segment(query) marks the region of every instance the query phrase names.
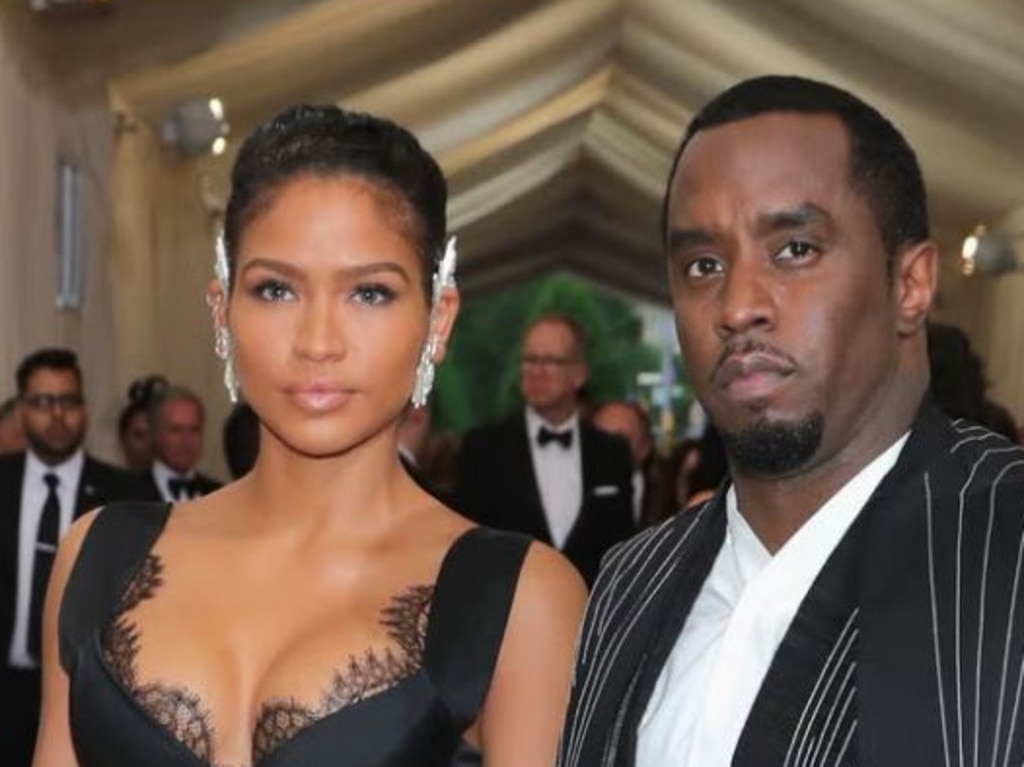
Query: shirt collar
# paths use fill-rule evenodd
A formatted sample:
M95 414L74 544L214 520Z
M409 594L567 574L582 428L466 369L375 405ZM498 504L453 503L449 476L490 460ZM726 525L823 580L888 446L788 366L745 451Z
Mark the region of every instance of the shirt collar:
M171 479L179 479L177 478L192 479L197 475L194 469L187 472L181 473L174 470L158 459L154 459L152 471L154 476L158 482L164 486Z
M84 449L80 446L72 455L60 464L52 466L45 463L30 449L26 449L25 480L29 483L41 483L45 475L49 473L57 474L61 487L76 487L84 465Z
M884 477L893 468L910 434L908 430L864 467L818 509L776 553L776 557L786 551L796 539L819 538L823 544L828 538L829 550L838 542L835 532L843 533L851 520L857 516ZM739 511L735 486L731 485L727 490L726 499L727 529L741 569L747 576L759 570L773 558ZM840 517L848 518L845 526Z
M567 431L578 432L579 420L579 415L577 410L567 419L558 425L554 425L545 419L531 407L527 406L525 412L527 431L532 441L535 438L539 429L543 426L553 431L560 432Z

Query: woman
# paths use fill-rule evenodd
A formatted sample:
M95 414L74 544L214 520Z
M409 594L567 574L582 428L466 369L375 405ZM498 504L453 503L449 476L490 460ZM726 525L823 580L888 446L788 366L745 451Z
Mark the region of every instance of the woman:
M167 379L159 375L153 375L135 380L128 389L128 402L122 410L118 420L118 435L126 469L135 474L143 474L149 472L152 464L152 451L148 408L154 397L169 385Z
M225 222L226 260L209 292L220 354L228 359L228 388L238 382L261 421L259 457L253 471L220 492L175 507L119 506L87 517L68 534L55 563L44 626L44 705L35 767L162 765L444 766L461 736L482 749L486 766L552 764L567 694L573 639L585 596L580 580L560 555L512 535L476 528L421 490L399 466L395 433L412 394L421 404L457 314L458 296L448 276L453 250L444 251L446 188L439 167L408 132L386 121L329 107L297 107L282 114L245 141L236 161Z

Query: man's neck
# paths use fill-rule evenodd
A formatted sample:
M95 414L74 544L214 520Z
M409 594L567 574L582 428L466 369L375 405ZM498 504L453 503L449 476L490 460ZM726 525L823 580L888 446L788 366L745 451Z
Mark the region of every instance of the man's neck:
M730 466L740 512L768 550L774 554L798 531L809 518L854 477L910 430L921 401L918 397L911 408L906 401L901 408L893 408L891 413L876 412L875 420L887 427L870 434L863 433L848 444L841 446L834 454L813 459L808 467L787 477L765 477L747 473L741 467Z
M181 470L175 468L158 458L153 460L153 468L159 467L161 471L169 475L174 476L191 477L195 475L196 471L194 467L189 469Z
M547 424L553 427L559 427L567 424L576 414L576 408L574 404L566 407L546 408L542 410L537 408L532 408L533 412L542 420Z
M26 454L35 457L33 458L46 467L51 469L55 469L69 462L77 456L82 450L81 446L77 446L72 452L58 456L51 454L41 454L30 447L26 449Z

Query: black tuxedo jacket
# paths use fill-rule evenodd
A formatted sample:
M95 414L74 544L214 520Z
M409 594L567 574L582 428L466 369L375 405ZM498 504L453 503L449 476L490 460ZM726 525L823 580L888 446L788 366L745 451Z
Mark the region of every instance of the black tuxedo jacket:
M456 506L459 511L483 525L525 533L548 544L552 542L533 466L524 413L467 433L459 455L456 491ZM603 554L613 545L633 533L631 468L628 448L623 440L580 423L580 444L583 499L577 519L561 551L575 564L588 584L593 583Z
M20 506L26 456L22 452L0 458L0 655L0 700L3 704L4 720L0 727L0 754L4 754L3 763L15 766L27 765L34 738L39 705L39 670L10 670L7 665L15 618ZM86 455L77 492L73 514L75 518L92 509L114 501L144 499L147 490L136 476Z
M161 493L152 472L147 472L139 478L145 489L145 494L142 500L165 502ZM197 472L194 478L195 483L199 489L199 495L205 495L213 492L222 487L222 483L204 474Z
M1024 757L1024 536L1024 451L984 428L962 421L954 424L926 404L894 468L885 477L815 579L776 652L741 733L732 762L735 767L807 765L814 767L932 767L954 764L1020 764ZM638 727L657 680L725 538L724 488L711 502L647 530L610 553L593 589L577 651L577 665L558 767L633 767Z

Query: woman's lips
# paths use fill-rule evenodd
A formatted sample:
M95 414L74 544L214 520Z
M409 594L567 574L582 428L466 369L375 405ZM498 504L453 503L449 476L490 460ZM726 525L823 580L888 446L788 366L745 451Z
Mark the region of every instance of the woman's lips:
M324 386L293 387L287 390L288 397L304 410L315 413L329 412L343 406L351 396L351 391L338 387Z

